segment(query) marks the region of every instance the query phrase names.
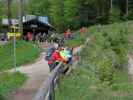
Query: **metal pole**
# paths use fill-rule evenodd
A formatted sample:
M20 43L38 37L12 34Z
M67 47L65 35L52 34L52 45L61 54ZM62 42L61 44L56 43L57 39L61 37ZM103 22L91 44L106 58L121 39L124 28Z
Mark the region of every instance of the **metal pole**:
M15 26L13 27L14 29L14 36L13 40L14 52L14 65L15 73L17 71L16 66L16 35L15 30Z

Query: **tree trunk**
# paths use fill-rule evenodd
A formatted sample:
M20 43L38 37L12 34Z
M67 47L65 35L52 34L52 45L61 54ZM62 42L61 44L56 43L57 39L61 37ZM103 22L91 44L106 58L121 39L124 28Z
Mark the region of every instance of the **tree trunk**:
M113 4L113 0L110 0L110 13L112 13Z
M11 13L11 6L12 0L6 0L7 10L6 9L8 21L9 27L10 28L11 23L12 25L11 18L12 14Z
M23 33L23 12L24 14L23 9L23 0L18 0L19 8L18 12L19 18L19 31L22 35Z
M126 11L125 15L127 18L129 13L128 8L128 0L126 0Z

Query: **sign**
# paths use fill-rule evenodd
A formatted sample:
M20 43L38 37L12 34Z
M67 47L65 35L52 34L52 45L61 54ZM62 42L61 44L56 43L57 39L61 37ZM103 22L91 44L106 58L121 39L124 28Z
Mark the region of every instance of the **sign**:
M31 24L31 26L29 27L33 28L37 28L38 26L39 25Z

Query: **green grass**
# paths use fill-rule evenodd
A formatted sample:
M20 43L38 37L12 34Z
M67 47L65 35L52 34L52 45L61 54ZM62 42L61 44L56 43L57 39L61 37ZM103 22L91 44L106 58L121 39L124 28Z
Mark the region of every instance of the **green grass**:
M19 66L23 64L33 62L38 56L40 52L40 49L38 47L31 43L23 41L17 41L16 46L16 52L17 66ZM13 43L9 43L9 44L2 46L0 46L0 70L4 70L8 69L13 68Z
M133 37L133 22L128 22L128 28L125 28L126 22L122 23L117 23L100 27L96 26L89 28L91 42L90 42L88 47L84 48L81 54L81 61L79 67L75 70L69 76L65 76L62 78L58 88L56 90L56 100L133 100L133 83L130 82L127 71L127 60L126 56L128 52L131 52L132 52L132 44L133 42L128 43L126 39L126 36L132 41ZM125 37L121 37L124 33ZM121 45L121 41L123 42ZM122 30L122 35L121 33ZM128 51L127 53L126 50Z
M18 73L0 73L0 100L5 100L10 92L11 92L15 90L23 84L26 79L26 76L22 74ZM21 66L20 65L33 62L39 55L40 53L40 49L34 44L29 42L21 41L17 41L16 44L16 58L17 66ZM5 70L13 68L13 43L11 42L6 45L0 46L0 72L1 72Z
M56 100L132 100L133 98L133 93L132 95L133 89L133 84L126 83L116 84L114 85L110 88L105 85L101 85L98 80L97 80L89 75L89 74L84 68L80 68L77 70L69 76L64 78L60 84L58 89L56 91Z
M18 73L1 73L0 76L0 100L5 100L6 97L7 99L8 94L16 89L22 85L26 79L26 76L22 74Z
M65 41L65 46L71 47L75 47L81 45L85 42L85 36L78 33L77 33L75 38L70 40Z

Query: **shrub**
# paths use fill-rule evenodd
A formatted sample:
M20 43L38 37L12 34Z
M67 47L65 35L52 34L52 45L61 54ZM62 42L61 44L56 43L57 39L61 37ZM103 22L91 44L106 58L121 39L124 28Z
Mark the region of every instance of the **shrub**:
M84 44L85 40L85 37L79 34L76 34L76 38L75 36L74 39L69 40L65 42L65 46L72 47L74 47Z
M112 12L110 12L109 16L108 23L120 22L120 11L118 9L114 8L113 7Z

